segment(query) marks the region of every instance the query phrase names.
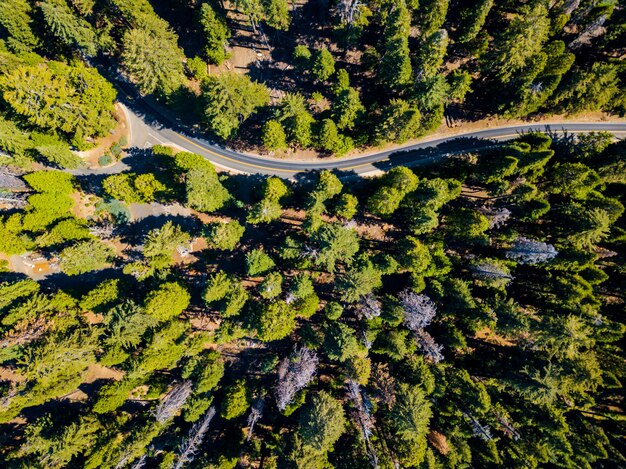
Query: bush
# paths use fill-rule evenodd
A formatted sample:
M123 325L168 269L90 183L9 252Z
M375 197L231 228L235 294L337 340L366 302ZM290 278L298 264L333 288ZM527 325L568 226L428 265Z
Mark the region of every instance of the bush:
M103 167L106 166L111 165L114 161L112 156L108 154L100 156L98 160L98 162L99 166Z

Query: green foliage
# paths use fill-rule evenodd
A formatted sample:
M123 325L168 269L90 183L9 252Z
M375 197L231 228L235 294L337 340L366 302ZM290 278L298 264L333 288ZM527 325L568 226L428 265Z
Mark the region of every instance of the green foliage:
M337 126L333 120L328 118L321 121L317 137L317 146L321 149L336 155L337 156L341 156L353 149L354 144L350 137L339 134Z
M155 93L166 96L172 94L181 87L184 82L183 55L177 44L177 36L159 17L159 21L151 21L150 27L145 28L141 27L130 29L124 35L122 41L124 47L122 55L122 63L132 79L138 86L142 93L148 94Z
M300 418L300 434L304 445L309 446L315 451L322 453L332 450L333 446L345 431L346 421L345 415L341 403L325 392L315 394L303 411Z
M224 419L229 420L242 416L250 406L250 402L244 380L239 380L234 385L229 387L222 403L222 410L221 415Z
M33 19L33 13L32 8L27 0L8 0L0 4L0 24L6 31L8 35L7 42L8 47L15 53L25 53L30 52L39 46L40 40L35 34L32 27Z
M412 81L413 75L408 40L410 32L410 25L411 21L410 14L404 2L394 5L386 20L383 42L384 51L377 72L379 80L386 86L392 90L402 90L408 86Z
M388 105L383 108L380 118L375 130L375 141L378 143L392 142L400 144L406 142L408 139L417 137L420 126L421 116L420 110L406 101L398 99L392 99Z
M467 43L475 39L481 31L484 25L488 15L494 4L494 0L479 0L477 3L463 10L461 14L462 22L460 28L460 34L459 38L460 42Z
M328 80L335 72L335 61L332 55L327 48L322 48L317 51L311 67L311 71L314 76L318 80L323 82Z
M29 135L21 129L13 122L0 117L0 150L1 150L10 154L16 154L20 155L24 154L26 150L32 146Z
M64 194L68 194L75 191L75 178L70 174L59 171L37 171L25 175L23 177L30 187L37 192L52 192Z
M509 82L513 76L525 66L530 58L539 52L549 33L550 23L546 6L540 2L521 6L518 14L513 15L507 27L496 40L493 58L490 59L489 66L495 69L498 78L503 82Z
M350 264L354 256L359 251L359 242L356 232L352 229L344 227L338 224L325 224L314 234L314 240L319 248L319 252L315 260L316 265L322 267L330 273L334 273L338 263Z
M350 194L341 194L338 200L335 208L335 212L338 216L343 218L347 220L351 220L357 214L358 200L354 195Z
M278 296L282 293L282 286L283 278L281 274L277 272L270 272L267 276L259 285L259 293L262 298L266 299L270 299L274 298Z
M593 110L608 110L624 108L624 96L621 90L622 85L619 79L618 70L615 64L598 62L593 64L590 70L579 70L571 76L569 80L562 86L560 91L555 94L554 101L558 108L571 114L585 112Z
M390 413L390 426L393 433L397 438L397 453L404 465L419 465L423 461L427 444L426 439L429 421L432 415L430 403L426 399L423 391L419 387L401 383L396 396L396 402Z
M262 131L262 141L264 146L270 151L283 150L287 148L286 133L281 123L275 120L269 120L264 125Z
M110 279L102 282L95 288L84 295L80 301L80 307L85 310L93 311L113 303L117 300L120 295L119 279Z
M145 302L145 310L147 314L153 317L160 322L168 321L178 316L188 307L190 299L190 295L184 287L178 283L174 282L169 282L161 285L156 290L152 290L147 296Z
M84 241L80 241L62 250L59 255L59 266L64 273L71 276L80 274L104 268L112 259L115 255L114 249L108 245L98 240L88 240Z
M277 111L277 120L282 123L286 132L289 142L294 143L304 148L310 146L312 139L312 133L311 129L314 119L310 113L305 98L300 94L287 94L283 99Z
M86 137L103 135L115 125L112 115L115 92L113 88L95 69L82 66L70 66L56 62L32 66L21 66L0 77L0 90L4 100L13 112L22 118L29 124L41 129L60 133L77 143L83 142Z
M186 194L186 202L188 206L199 211L206 212L213 212L223 207L225 203L231 199L231 197L227 189L221 184L215 171L209 171L202 169L190 170L185 176Z
M208 227L206 235L208 243L218 249L230 251L234 250L239 243L246 229L236 220L229 220L231 221L213 223Z
M337 127L342 130L347 129L353 129L361 115L365 110L364 106L362 105L358 91L354 88L349 87L339 93L333 104L333 117L337 123Z
M259 339L265 342L269 342L282 339L288 336L295 328L295 310L289 305L282 301L275 301L261 306L253 325Z
M253 81L247 76L234 73L222 73L214 77L207 79L203 85L203 96L206 101L205 116L209 128L219 137L226 140L235 136L241 123L257 111L261 107L267 104L269 100L269 90L263 85Z
M57 245L69 241L90 239L92 236L84 221L73 218L68 218L58 222L47 231L36 239L36 242L39 247L45 247Z
M67 46L74 46L88 56L94 56L97 52L96 34L89 23L73 12L64 0L49 0L38 5L42 13L49 31L60 40L60 42Z
M232 287L232 282L226 273L220 271L211 275L208 280L206 289L203 294L203 298L206 303L211 303L223 299Z
M152 266L157 269L166 268L172 263L174 251L180 247L187 247L190 241L190 237L188 233L184 232L178 225L174 225L170 220L160 228L152 230L148 233L144 246L144 255L149 261Z
M14 301L18 299L28 297L38 292L39 290L39 285L37 282L30 280L21 280L14 282L4 282L0 283L0 310L7 308Z
M375 289L381 286L382 282L382 273L374 265L370 260L364 259L360 259L358 263L339 278L337 288L341 294L341 299L346 302L353 303L357 301Z
M120 200L129 203L149 203L154 201L158 193L166 189L164 185L158 181L152 173L143 174L127 173L109 175L103 182L103 189L107 195L114 199Z
M246 271L248 276L257 276L266 272L276 265L275 264L271 257L262 250L260 249L254 249L246 254Z
M277 202L267 199L263 199L252 207L248 214L246 221L252 224L269 223L281 217L282 211L281 205Z
M292 56L294 63L298 66L304 68L308 66L312 56L311 52L307 46L301 45L297 45L294 49Z
M200 24L204 33L205 43L205 54L210 63L219 65L229 56L226 52L227 41L231 34L224 18L219 15L209 3L202 3L200 7Z

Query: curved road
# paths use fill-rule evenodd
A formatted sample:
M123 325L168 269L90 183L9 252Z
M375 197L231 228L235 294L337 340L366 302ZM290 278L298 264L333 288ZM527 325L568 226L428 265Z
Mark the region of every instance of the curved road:
M240 153L211 143L201 139L185 135L170 128L145 122L141 116L124 106L129 123L131 135L131 147L146 148L156 144L173 144L185 150L199 154L223 169L235 172L274 175L289 178L304 172L325 169L341 170L345 175L356 174L364 175L386 170L393 166L402 165L414 166L429 163L452 154L478 147L489 145L491 140L503 140L516 138L519 134L531 131L539 131L551 133L576 133L596 131L612 132L618 138L626 138L626 121L577 123L573 122L542 124L532 124L492 128L411 144L404 147L367 154L359 157L340 159L331 157L323 160L296 161L282 160ZM104 168L102 172L119 172L123 167Z

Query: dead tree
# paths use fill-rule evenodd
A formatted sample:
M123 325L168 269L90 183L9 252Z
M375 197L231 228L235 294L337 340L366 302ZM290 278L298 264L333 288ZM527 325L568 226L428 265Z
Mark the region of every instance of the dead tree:
M295 349L291 356L282 361L278 369L278 375L279 379L276 389L276 399L278 408L282 411L286 408L293 399L296 393L308 385L315 375L319 361L318 356L312 351L305 347Z
M194 425L190 431L188 438L178 447L178 456L172 469L180 469L189 464L194 460L197 452L204 439L209 428L210 423L216 412L214 407L210 407L206 414L204 416L201 421Z
M176 415L188 399L192 392L192 382L188 380L176 385L171 390L154 410L152 414L159 423L163 424L168 420Z

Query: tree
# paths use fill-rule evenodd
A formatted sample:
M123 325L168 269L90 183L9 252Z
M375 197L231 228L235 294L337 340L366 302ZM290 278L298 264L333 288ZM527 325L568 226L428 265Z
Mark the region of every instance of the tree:
M472 76L468 71L464 70L456 70L449 75L450 88L450 92L449 96L450 100L454 101L463 102L467 93L471 93Z
M341 193L343 185L337 176L328 170L322 170L319 174L319 178L315 190L311 195L313 200L322 202L335 196Z
M531 240L524 237L519 237L513 244L506 254L507 257L513 259L522 264L528 264L532 265L547 262L557 256L558 252L552 245L545 243Z
M282 286L283 278L281 274L277 272L270 272L267 276L259 286L259 293L262 298L266 299L270 299L274 298L278 296L282 293Z
M331 53L326 48L322 48L316 52L315 58L311 67L311 71L317 80L324 82L328 80L335 72L335 61Z
M320 452L330 451L345 430L346 422L344 410L340 402L335 399L329 394L323 391L314 395L308 405L304 408L300 418L300 434L305 444Z
M66 274L72 276L104 268L111 260L115 254L114 249L108 245L103 243L98 240L88 240L84 241L80 241L62 250L59 256L60 260L59 265L62 271Z
M73 175L60 171L34 171L23 176L24 179L33 190L40 193L47 192L65 194L69 194L75 191L76 185L76 181Z
M211 303L223 299L233 287L233 282L226 273L222 271L218 271L210 276L207 283L207 286L203 294L203 298L206 303Z
M326 118L320 124L317 139L317 146L321 149L336 155L337 156L341 156L353 149L353 142L351 138L343 135L340 135L338 131L337 126L333 120Z
M349 220L353 219L357 212L358 204L358 199L354 195L345 193L340 196L335 208L335 212L338 216L343 218Z
M222 409L221 416L227 420L230 420L242 416L250 406L250 401L247 390L245 385L245 381L239 380L234 385L229 387L226 395L222 403Z
M359 243L357 235L355 231L338 224L324 224L314 235L313 239L319 249L314 260L315 264L324 268L331 273L335 273L338 263L350 264L354 256L359 251Z
M376 127L374 140L378 143L392 142L400 144L406 142L408 139L417 137L420 126L421 116L419 109L408 102L400 99L392 99L388 105L384 107Z
M222 17L217 14L210 4L205 2L200 5L200 21L205 39L205 54L210 63L220 65L227 57L226 49L227 45L227 41L231 34L225 21Z
M8 32L7 44L12 51L16 53L25 53L30 52L39 45L39 38L35 35L31 26L33 22L32 13L32 8L27 0L8 0L0 3L0 25Z
M427 80L432 78L437 75L443 63L446 54L449 41L448 34L445 29L439 29L428 36L422 45L419 56L419 67L416 73L420 80Z
M190 241L190 237L188 233L184 232L178 225L174 225L171 221L167 221L161 228L151 230L146 237L143 251L146 258L148 258L153 267L158 269L167 267L172 263L174 251L179 248L188 246Z
M254 325L260 340L267 342L283 339L293 332L295 328L295 310L289 305L282 301L275 301L262 306Z
M396 395L396 401L390 413L390 424L394 435L398 438L395 450L403 465L411 466L420 465L425 456L426 446L426 436L428 432L429 421L432 416L431 406L420 387L401 383L398 387Z
M188 206L196 210L204 212L213 212L221 208L232 198L228 191L221 183L215 171L216 170L194 169L185 174L186 198L186 202Z
M278 382L276 388L276 402L279 410L284 411L294 398L296 393L308 385L314 377L319 363L319 359L315 352L310 350L305 347L295 348L290 356L281 361L278 368Z
M217 249L230 251L234 250L240 241L246 229L236 220L231 220L227 222L217 222L210 225L207 231L207 239L209 243Z
M267 0L263 5L265 16L265 20L268 25L276 29L287 31L290 24L289 5L287 0Z
M132 29L126 32L123 38L124 49L122 53L122 62L134 82L138 84L140 91L145 94L155 93L166 96L170 95L180 88L184 82L184 72L182 60L183 54L177 43L177 38L174 32L164 26L146 29L140 28Z
M207 103L205 110L205 115L209 128L219 137L226 140L233 137L237 132L241 123L263 106L269 102L269 90L263 85L253 81L246 75L242 75L235 73L222 73L208 79L203 84L203 96Z
M264 199L254 205L248 214L246 221L251 224L268 223L277 219L282 215L282 208L279 203L268 199Z
M145 312L160 322L165 322L178 316L188 307L190 300L190 296L186 289L178 283L174 282L170 282L160 285L157 290L152 290L147 296L145 302Z
M461 14L461 20L459 41L463 43L467 43L474 40L478 35L484 26L486 19L494 4L494 0L478 0L478 2L470 7L463 10Z
M262 131L262 141L264 146L270 151L283 150L287 148L286 133L281 123L275 120L269 120L264 125Z
M519 9L519 13L514 15L510 21L508 26L496 40L493 56L488 59L487 66L495 71L498 79L505 83L509 82L527 63L529 59L539 52L549 33L550 23L546 6L540 2L524 5Z
M276 202L278 203L285 196L289 193L289 189L287 185L278 177L272 176L265 179L263 186L263 199L269 201Z
M106 280L102 282L95 288L91 290L82 297L80 301L80 307L85 310L93 311L98 308L102 308L104 306L110 305L116 301L120 295L119 279L112 279L110 280Z
M336 81L333 85L332 89L335 96L338 96L342 92L348 90L350 87L350 79L347 70L343 68L336 71Z
M248 276L257 276L266 272L275 266L274 262L270 256L260 249L255 249L246 253L246 269Z
M297 45L294 49L292 56L294 62L297 67L305 69L308 67L312 56L310 49L304 45Z
M154 201L157 193L165 190L165 186L158 181L152 173L142 174L138 175L133 173L122 173L109 176L104 180L102 185L104 192L112 198L120 200L129 203L145 203Z
M304 148L310 146L312 139L311 129L312 125L315 120L309 112L305 97L298 93L296 94L287 94L283 99L277 112L277 118L283 125L287 134L289 141L294 143Z
M553 100L558 109L571 114L589 111L619 109L620 105L624 108L624 99L621 90L621 83L616 65L611 63L596 62L587 70L578 70L560 87L560 91L557 91Z
M381 82L390 89L396 91L404 90L412 81L413 70L412 70L408 40L410 32L410 14L404 2L400 2L392 6L392 10L387 17L385 28L385 35L383 39L384 52L380 61L377 74Z
M29 135L18 127L14 122L0 118L0 150L10 154L23 155L27 149L31 147L31 141Z
M347 89L339 93L333 105L333 116L337 123L337 127L340 129L353 129L357 121L365 109L360 100L359 94L357 90L349 86Z
M101 430L101 423L93 416L83 417L62 428L58 422L55 426L52 415L48 414L38 419L28 429L25 435L27 439L14 456L21 458L37 455L36 461L42 466L53 468L67 467L74 457L89 451L97 441L98 434Z
M112 115L114 99L116 94L114 88L95 69L83 66L70 66L56 62L31 66L23 66L15 68L0 79L0 89L4 100L13 112L25 119L29 124L44 130L61 133L78 144L84 144L84 138L103 135L116 125Z
M364 296L381 286L382 282L382 273L373 264L369 259L360 259L356 266L354 266L338 279L337 289L341 292L341 299L349 303L353 303L359 300Z
M417 11L418 15L418 24L419 24L422 36L429 36L434 32L438 30L443 26L447 13L449 5L449 0L426 0L425 3L420 5Z
M549 189L552 193L561 194L576 199L586 199L589 195L602 181L599 175L593 170L581 163L556 163L551 170L549 176L551 181Z
M76 47L88 56L94 56L97 51L96 35L88 22L73 13L70 8L64 0L50 0L45 2L41 2L39 6L50 32L60 40L64 45Z

